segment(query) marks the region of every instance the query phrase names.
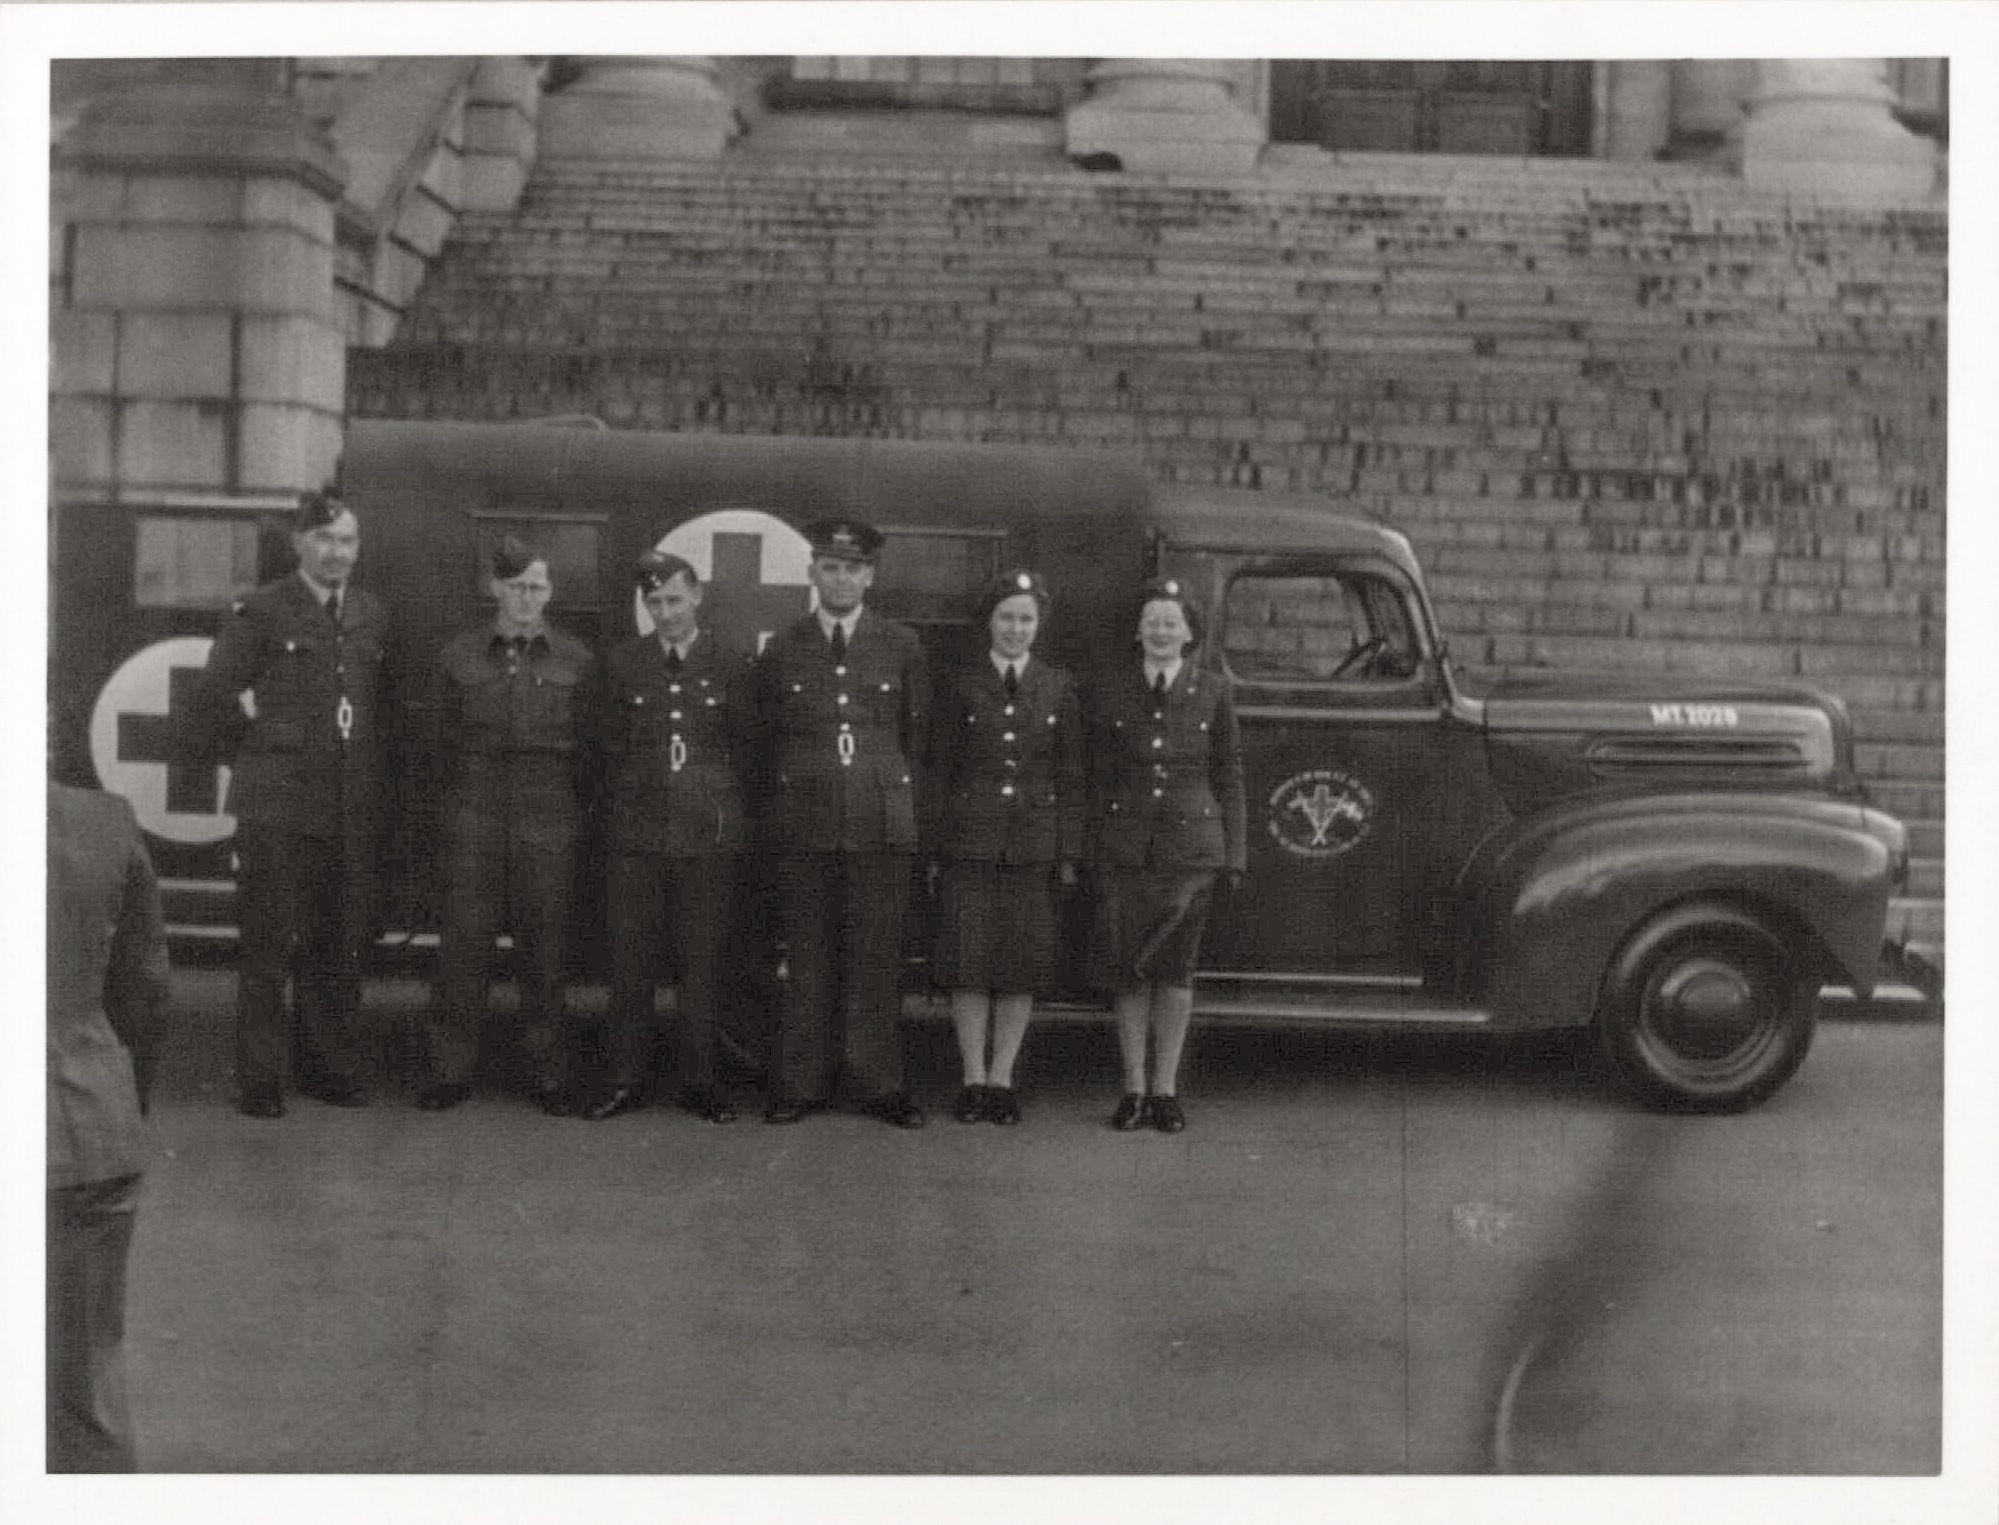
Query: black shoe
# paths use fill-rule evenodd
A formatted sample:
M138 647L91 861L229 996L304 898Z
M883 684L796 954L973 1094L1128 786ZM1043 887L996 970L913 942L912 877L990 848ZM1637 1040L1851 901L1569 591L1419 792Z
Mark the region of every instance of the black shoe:
M987 1088L987 1120L997 1125L1010 1126L1020 1122L1021 1112L1016 1095L1011 1087L993 1086Z
M905 1093L896 1093L877 1101L871 1109L875 1115L896 1128L907 1130L921 1129L927 1121L924 1112Z
M1110 1121L1110 1126L1119 1131L1135 1131L1145 1126L1150 1117L1150 1099L1138 1093L1126 1093L1121 1099Z
M778 1098L770 1102L764 1113L764 1122L773 1125L787 1125L797 1123L814 1112L820 1110L820 1103Z
M1175 1095L1161 1095L1150 1098L1151 1119L1157 1130L1166 1133L1178 1133L1186 1128L1186 1117Z
M590 1121L604 1121L624 1113L641 1109L645 1103L644 1094L635 1086L618 1086L605 1093L583 1110L582 1115Z
M243 1096L239 1103L239 1110L243 1115L260 1119L277 1119L286 1116L286 1106L281 1096L275 1093L259 1093Z
M728 1096L718 1089L705 1092L696 1092L682 1098L683 1108L713 1124L722 1125L734 1123L738 1116L737 1110Z
M951 1113L958 1122L970 1124L987 1119L991 1089L981 1084L967 1084L960 1089Z
M435 1112L450 1110L470 1099L473 1089L470 1083L440 1083L427 1086L419 1093L416 1104L420 1110Z
M566 1087L559 1082L552 1081L536 1085L531 1092L531 1098L544 1114L553 1117L573 1117L577 1111L576 1099Z
M343 1108L356 1108L366 1106L369 1099L365 1090L359 1083L345 1077L323 1076L300 1082L298 1089L303 1094L331 1106Z

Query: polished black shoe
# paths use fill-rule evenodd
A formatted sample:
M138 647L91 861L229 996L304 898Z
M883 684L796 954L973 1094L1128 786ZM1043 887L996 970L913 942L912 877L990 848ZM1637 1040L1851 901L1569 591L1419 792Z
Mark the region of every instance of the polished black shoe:
M1175 1095L1160 1095L1150 1098L1151 1118L1154 1128L1165 1133L1178 1133L1186 1128L1186 1117Z
M1011 1087L992 1086L987 1088L987 1120L997 1125L1010 1126L1018 1123L1021 1118L1021 1112L1016 1094Z
M645 1105L643 1093L635 1086L618 1086L603 1094L583 1109L582 1116L591 1121L605 1121L624 1113L636 1111Z
M952 1114L957 1121L968 1124L980 1122L988 1116L988 1100L991 1089L981 1084L967 1084L961 1088L954 1103Z
M558 1082L547 1082L533 1087L531 1098L544 1114L553 1117L571 1117L577 1113L577 1101L567 1087Z
M765 1110L764 1122L772 1125L787 1125L797 1123L821 1108L818 1103L779 1098L771 1101Z
M421 1110L436 1112L450 1110L469 1100L472 1094L472 1086L466 1083L440 1083L425 1087L418 1095L416 1105Z
M298 1088L301 1093L327 1105L343 1108L356 1108L366 1106L369 1099L365 1090L359 1083L344 1077L326 1076L300 1082Z
M735 1106L727 1095L718 1090L702 1093L694 1093L682 1098L683 1108L713 1124L724 1125L734 1123L738 1116Z
M921 1129L925 1124L926 1118L922 1110L905 1093L895 1093L871 1103L868 1110L875 1116L895 1127L907 1130Z
M277 1119L286 1116L286 1107L282 1097L274 1093L262 1093L244 1096L239 1103L239 1110L243 1115L260 1119Z
M1145 1126L1150 1117L1150 1099L1138 1093L1126 1093L1121 1099L1110 1121L1110 1126L1119 1131L1135 1131Z

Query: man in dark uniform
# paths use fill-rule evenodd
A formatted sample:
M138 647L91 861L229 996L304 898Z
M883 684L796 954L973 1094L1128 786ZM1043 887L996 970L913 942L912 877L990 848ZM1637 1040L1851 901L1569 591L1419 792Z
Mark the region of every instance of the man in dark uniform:
M552 1114L568 1111L562 1014L577 855L583 824L584 737L594 662L589 648L544 618L553 589L545 554L510 535L494 549L491 564L496 616L454 636L438 655L436 717L441 726L436 753L445 767L442 820L446 885L436 999L423 1024L426 1079L417 1101L424 1110L448 1110L470 1097L497 934L510 929L523 967L519 1029L524 1088Z
M585 1114L600 1121L641 1105L653 1038L654 988L663 949L677 973L675 1038L681 1105L716 1124L735 1121L734 1104L716 1082L717 1003L746 819L744 776L757 746L750 658L721 646L698 626L703 587L693 566L678 556L653 551L639 558L634 579L656 630L620 644L607 657L602 722L610 808L608 923L613 963L609 1083Z
M779 920L788 962L768 1123L792 1123L832 1100L837 1085L853 1101L900 1128L921 1127L924 1116L905 1090L899 1024L902 929L917 844L915 765L925 728L930 689L922 646L914 632L864 609L881 535L867 524L836 518L807 527L818 609L769 641L757 664L759 703L772 757L771 837L778 853Z
M241 1110L257 1118L281 1117L288 1053L299 1090L333 1105L363 1105L357 1025L361 952L370 930L376 885L382 750L390 649L390 618L382 602L349 580L360 549L360 527L351 509L331 492L305 494L292 526L297 572L258 589L236 607L212 647L204 677L203 706L218 753L234 752L228 808L237 818L239 924L238 1071ZM293 977L296 1020L287 1035L285 982Z
M145 1153L142 1120L168 992L168 961L158 886L132 808L120 797L50 784L47 822L47 970L46 1467L49 1472L132 1471L135 1463L123 1360L127 1269Z

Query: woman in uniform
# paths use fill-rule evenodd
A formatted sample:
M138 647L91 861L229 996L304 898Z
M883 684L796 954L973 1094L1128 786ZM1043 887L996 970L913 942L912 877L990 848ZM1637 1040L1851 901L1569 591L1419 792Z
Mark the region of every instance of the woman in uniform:
M1193 972L1218 875L1238 882L1245 866L1245 799L1238 729L1225 678L1199 669L1191 658L1202 637L1202 612L1178 580L1154 579L1141 588L1136 626L1137 659L1103 675L1092 691L1088 718L1091 767L1091 859L1097 876L1090 974L1094 985L1113 992L1124 1090L1111 1126L1125 1132L1150 1125L1168 1133L1183 1130L1186 1118L1177 1097L1177 1074L1191 1013Z
M1079 703L1070 675L1030 654L1050 603L1043 579L1025 569L1005 573L984 591L978 606L989 636L988 650L951 680L937 711L932 776L939 808L938 922L932 960L933 980L947 991L963 1066L963 1083L953 1113L960 1122L1016 1123L1021 1118L1012 1073L1036 996L1050 993L1058 954L1057 887L1074 885L1082 841L1084 781Z

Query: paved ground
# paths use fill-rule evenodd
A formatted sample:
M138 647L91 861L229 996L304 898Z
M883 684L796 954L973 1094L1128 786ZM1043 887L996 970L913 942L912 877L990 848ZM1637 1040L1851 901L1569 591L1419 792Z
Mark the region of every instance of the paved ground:
M962 1127L940 1113L913 1135L850 1116L719 1128L658 1109L597 1125L549 1118L498 1094L434 1117L393 1093L359 1113L298 1101L282 1123L239 1118L225 1084L231 975L178 972L182 1026L154 1116L161 1148L134 1251L131 1334L142 1465L161 1471L1268 1473L1926 1473L1939 1465L1942 1033L1938 1024L1828 1023L1801 1076L1763 1110L1735 1119L1662 1119L1629 1107L1581 1044L1196 1033L1184 1136L1110 1134L1115 1048L1104 1028L1045 1028L1031 1035L1021 1128ZM942 1105L956 1080L946 1032L917 1028L909 1048L925 1099ZM377 1018L393 1022L417 996L413 983L372 987Z

